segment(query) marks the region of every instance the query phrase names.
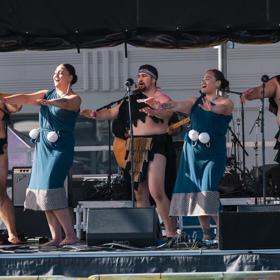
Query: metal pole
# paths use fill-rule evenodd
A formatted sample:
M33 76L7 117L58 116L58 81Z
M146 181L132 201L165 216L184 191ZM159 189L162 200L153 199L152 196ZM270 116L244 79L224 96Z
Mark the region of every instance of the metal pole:
M227 77L227 43L224 43L218 46L218 69L223 72L224 76ZM245 119L244 112L244 106L242 102L241 105L241 120L242 140L242 144L245 150L245 132L244 117ZM246 162L245 153L243 149L242 158L242 171L243 187L245 187L246 173Z
M219 69L222 73L223 71L224 76L227 77L227 43L224 43L218 46L218 71Z
M127 86L126 88L128 99L129 118L130 126L130 143L131 141L130 150L131 165L130 173L131 181L130 179L131 187L131 193L132 205L133 209L135 206L134 185L134 137L132 119L131 100L131 90L130 86Z
M262 167L263 165L262 174L262 183L263 199L263 203L266 204L266 179L265 158L265 146L264 127L264 106L265 88L265 82L263 81L262 89L261 108L261 124L262 142Z

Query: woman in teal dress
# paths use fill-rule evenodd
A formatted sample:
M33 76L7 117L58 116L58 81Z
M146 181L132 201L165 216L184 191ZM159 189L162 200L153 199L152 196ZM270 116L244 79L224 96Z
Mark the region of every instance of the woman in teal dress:
M150 110L150 114L160 115L162 110L179 111L190 115L191 122L190 129L185 135L184 140L183 152L181 156L180 165L172 197L170 212L170 216L198 216L203 232L203 239L207 240L210 239L210 219L212 215L217 225L217 216L220 204L219 197L218 186L223 176L226 162L226 135L229 123L232 118L233 102L229 99L220 95L220 92L230 84L224 77L223 73L215 69L211 69L205 73L202 80L200 98L192 97L182 101L173 101L163 104L157 104L151 99L145 101L156 110Z
M35 143L35 150L30 181L26 194L24 206L28 209L45 211L52 238L45 246L60 246L73 244L78 241L75 234L64 186L64 182L73 163L74 149L74 131L76 119L78 115L81 102L81 98L71 90L71 85L77 81L77 77L73 66L69 64L60 64L55 71L53 77L55 88L51 90L43 90L28 94L16 94L3 97L1 102L22 105L28 104L35 105L41 105L39 116L39 129L30 133ZM61 227L66 235L62 240L62 234Z

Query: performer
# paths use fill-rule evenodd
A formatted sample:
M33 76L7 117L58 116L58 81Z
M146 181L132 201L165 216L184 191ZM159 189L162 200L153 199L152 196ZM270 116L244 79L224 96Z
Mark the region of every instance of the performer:
M78 241L75 234L71 215L68 207L68 203L64 186L65 179L73 163L74 147L74 131L76 119L79 114L81 99L70 87L77 81L75 69L71 64L60 64L56 69L54 73L53 78L55 88L50 90L43 90L28 94L17 94L2 98L2 103L6 103L22 105L28 104L35 105L41 105L39 117L39 134L37 138L34 132L32 136L36 144L31 176L24 203L24 207L29 209L45 211L52 238L52 240L44 244L44 246L60 246L73 244ZM61 226L65 235L63 240Z
M220 95L219 91L227 87L229 83L224 77L223 73L215 69L210 69L203 75L201 90L202 94L199 98L193 97L180 101L159 102L151 98L147 99L146 103L155 109L144 108L149 115L161 116L162 112L169 111L178 111L190 114L191 122L190 131L185 134L183 152L181 158L180 165L174 190L171 203L170 212L170 216L198 216L202 228L204 240L210 240L210 218L213 217L217 225L217 215L220 205L219 198L218 185L224 173L226 162L226 134L228 125L232 118L233 102L229 99Z
M159 91L157 86L158 72L154 66L146 64L139 67L137 82L139 91L131 96L132 117L134 138L134 170L133 179L135 183L135 198L137 207L150 207L149 192L155 202L158 212L164 223L166 231L166 236L171 238L175 236L176 232L176 220L168 216L169 210L170 202L166 195L164 188L166 160L170 142L168 134L166 133L168 126L168 122L172 114L169 112L162 114L161 118L147 116L146 113L140 111L141 108L146 107L145 103L138 102L148 97L152 97L162 102L166 102L170 100L168 96ZM122 103L110 109L99 111L94 111L87 109L82 111L81 115L99 120L103 120L108 119L112 120L117 118L120 113L123 117L128 116L128 101L126 98ZM130 138L127 138L127 163L125 169L129 174L131 160L130 155Z
M5 104L0 103L0 217L7 229L8 235L8 242L12 244L17 244L21 243L18 237L16 230L14 209L11 201L7 193L6 184L8 172L8 162L7 143L8 145L7 138L7 129L9 122L10 117L10 113L18 112L22 108L20 106ZM0 244L5 242L5 240L0 240Z
M279 108L280 104L280 75L276 75L278 76L273 77L265 83L264 96L265 98L269 98L269 111L276 115L276 119L279 129L276 135L275 134L276 142L274 148L274 149L278 150L274 160L279 163L280 163L280 112ZM241 102L245 102L247 100L261 99L263 96L263 85L261 85L256 87L248 89L241 95Z
M166 157L165 182L165 192L169 200L171 200L171 198L177 173L177 169L176 162L177 164L176 155L176 151L174 146L173 137L179 134L182 130L182 126L176 127L180 122L177 114L173 113L169 121L168 133L170 142L168 145L169 149L168 149ZM112 131L115 137L116 137L114 141L113 146L115 157L120 168L122 168L122 171L126 171L124 170L126 164L125 159L125 145L124 141L130 137L129 132L129 120L128 112L119 112L118 117L112 121ZM129 172L123 172L124 178L127 180L129 185L130 176ZM150 196L150 200L153 205L156 204ZM121 115L125 113L127 115ZM175 127L172 126L175 125Z

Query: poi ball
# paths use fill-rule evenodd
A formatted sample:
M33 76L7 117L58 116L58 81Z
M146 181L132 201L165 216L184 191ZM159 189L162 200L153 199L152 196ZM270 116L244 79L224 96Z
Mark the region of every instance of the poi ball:
M198 132L196 130L192 129L193 130L190 130L188 134L189 138L193 141L197 141L199 136Z
M47 138L49 142L53 143L57 141L58 137L57 133L54 131L52 131L47 134Z
M29 136L31 139L37 139L39 135L40 131L40 129L39 128L35 128L31 130L30 129Z
M199 141L204 144L208 143L210 141L210 137L208 133L204 132L203 132L199 134Z

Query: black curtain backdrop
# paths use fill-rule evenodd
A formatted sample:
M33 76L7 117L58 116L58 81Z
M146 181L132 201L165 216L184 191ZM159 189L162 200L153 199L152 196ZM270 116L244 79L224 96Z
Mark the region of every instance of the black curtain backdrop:
M86 0L79 1L67 0L1 0L0 19L0 51L31 50L56 50L76 48L93 48L113 46L123 43L144 47L159 48L183 48L206 47L229 41L244 43L272 43L280 41L280 0L174 0L170 1L152 0Z

